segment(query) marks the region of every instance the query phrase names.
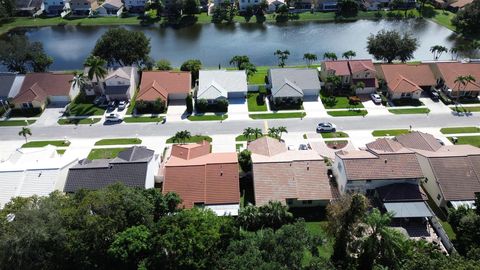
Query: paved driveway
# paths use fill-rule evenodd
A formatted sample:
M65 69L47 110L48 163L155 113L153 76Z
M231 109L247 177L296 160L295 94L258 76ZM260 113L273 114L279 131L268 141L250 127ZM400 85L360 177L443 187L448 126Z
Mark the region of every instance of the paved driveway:
M65 110L63 107L59 108L55 107L56 108L46 108L34 125L37 126L52 126L57 125L58 118L59 119L62 115Z
M228 120L247 120L249 119L248 112L248 107L247 102L245 98L239 98L235 99L229 99L228 114Z
M430 113L433 114L450 113L452 112L448 106L444 105L442 101L434 102L431 98L427 97L422 97L421 96L420 101L424 103L426 107L430 109Z
M374 115L390 115L387 108L384 106L380 104L376 104L370 99L366 99L366 100L362 102L362 103L367 110L369 116Z
M185 112L186 110L186 105L185 101L181 100L175 100L169 102L167 110L167 120L170 121L179 121L183 120L186 116Z
M305 111L307 115L307 117L326 117L327 115L325 108L323 104L320 100L320 98L317 100L306 100L303 102L303 106Z

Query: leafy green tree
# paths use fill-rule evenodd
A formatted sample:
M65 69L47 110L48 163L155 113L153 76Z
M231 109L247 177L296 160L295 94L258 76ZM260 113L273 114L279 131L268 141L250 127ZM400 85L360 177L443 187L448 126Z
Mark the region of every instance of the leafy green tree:
M318 60L317 55L310 53L305 53L303 57L303 60L305 60L308 68L309 67L310 67L315 60L316 62L317 58Z
M373 55L375 59L380 60L386 61L391 64L395 59L405 62L413 58L413 53L418 47L418 43L417 39L412 36L408 33L404 33L402 36L399 32L393 30L389 31L382 30L375 35L368 36L368 40L367 49L369 53Z
M19 136L23 136L25 139L26 144L27 142L27 136L31 136L32 134L31 130L29 129L31 128L24 127L23 126L21 130L18 134Z
M286 60L287 60L290 54L289 50L283 50L285 51L280 50L276 50L274 53L274 54L278 59L278 65L283 68L286 64Z
M186 109L187 113L191 114L193 111L193 99L191 94L188 94L186 98Z
M259 128L255 128L253 131L253 136L255 136L255 139L259 139L258 138L263 136L262 130Z
M0 63L6 67L9 71L13 72L26 73L30 71L37 72L43 72L47 71L49 66L53 63L53 59L45 54L42 43L38 42L29 42L26 36L13 34L8 36L8 38L0 41Z
M222 112L226 112L228 111L228 107L229 103L227 99L219 99L218 101L217 99L215 106L216 104L217 110L217 111Z
M139 65L143 65L149 58L150 48L150 41L142 31L130 31L122 27L118 28L111 28L99 38L91 54L101 58L107 61L108 65L118 64L124 66L129 66L134 64Z
M279 134L280 133L278 129L279 128L274 127L270 127L267 132L268 136L274 138L280 139Z
M276 230L283 226L283 225L292 223L294 220L292 213L290 213L287 206L283 205L278 201L270 201L264 205L259 207L253 206L247 206L241 209L240 209L238 217L237 222L239 226L246 230L252 231L256 231L265 228L271 228Z
M460 92L465 90L468 84L476 81L474 77L471 75L461 75L457 77L454 82L456 85L457 86L455 90L457 90L456 92L456 96L455 109L458 113L458 108L460 96Z
M200 9L200 1L198 0L183 0L183 13L187 15L194 15L199 13Z
M238 154L238 157L239 165L244 172L248 172L252 170L252 166L251 153L249 150L245 149Z
M246 63L242 63L240 67L240 70L245 70L247 77L250 77L254 75L257 71L257 69L255 65L249 62L244 62Z
M224 22L222 21L226 19L226 10L220 6L215 6L212 13L212 23L218 24Z
M244 55L235 55L237 56L232 57L229 63L231 65L235 65L240 71L242 64L246 63L250 63L250 60L248 56Z
M445 53L449 51L448 50L446 47L439 45L435 45L430 48L430 51L433 55L434 60L438 60L441 55L445 52Z
M452 24L456 27L457 31L465 35L475 35L480 33L479 24L480 26L480 0L475 0L458 11L456 15L452 20Z
M331 75L326 77L326 89L331 93L329 94L333 94L333 92L341 86L341 79L339 76Z
M4 0L0 2L0 23L6 21L7 21L14 15L15 7L15 1L13 0Z
M86 60L84 64L88 69L88 71L87 75L90 80L92 83L92 88L93 86L93 79L95 78L97 82L97 83L107 75L107 70L105 66L106 66L107 62L103 59L97 56L91 55L86 59Z
M344 52L342 55L343 58L348 60L351 59L356 56L356 52L352 50L347 50L349 51Z
M109 255L113 256L117 260L118 260L122 268L129 269L133 269L138 268L140 264L147 256L151 249L151 233L147 227L143 225L139 225L128 228L124 231L116 234L115 238L108 250Z
M338 59L337 55L335 53L331 52L325 52L323 56L323 58L328 60L335 61Z
M197 111L202 113L207 111L209 105L207 100L205 99L197 99L195 103L195 106Z
M246 141L250 141L251 136L253 135L254 129L250 127L246 127L248 128L245 128L243 132L243 136L248 140Z
M171 65L170 61L169 61L165 59L161 59L155 63L155 68L158 70L164 71L168 71L173 69Z
M192 85L194 85L194 84L198 78L200 69L202 68L202 64L200 60L195 59L191 59L186 61L181 65L180 70L183 71L187 71L191 72L192 78Z
M353 17L357 16L359 10L359 6L357 2L353 0L340 0L338 4L339 7L338 14L345 17Z

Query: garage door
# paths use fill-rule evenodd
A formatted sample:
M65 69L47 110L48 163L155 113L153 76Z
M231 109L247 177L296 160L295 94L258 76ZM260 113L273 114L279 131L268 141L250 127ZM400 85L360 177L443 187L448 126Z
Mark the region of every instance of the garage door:
M318 99L319 91L318 89L305 89L304 91L303 89L304 95L304 100L314 100Z
M169 94L169 99L170 101L175 100L186 100L184 99L188 96L187 95L186 93L177 93L173 94Z
M70 100L69 96L52 96L49 98L50 104L48 105L55 105L53 106L60 105L65 105L69 103L70 101Z
M247 95L246 94L245 92L230 92L229 91L228 96L229 99L234 98L243 98Z

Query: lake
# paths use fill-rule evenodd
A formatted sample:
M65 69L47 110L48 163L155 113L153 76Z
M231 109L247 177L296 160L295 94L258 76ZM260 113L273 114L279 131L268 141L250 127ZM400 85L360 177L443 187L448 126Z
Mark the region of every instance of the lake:
M412 33L418 40L420 45L415 54L415 60L432 60L432 54L428 51L432 45L441 45L451 48L456 41L454 33L446 28L426 20L408 20L396 21L382 20L378 21L366 20L360 20L355 22L337 23L295 22L284 25L270 24L258 25L253 23L230 25L198 24L190 27L179 29L155 27L129 26L123 26L129 30L142 31L151 39L151 55L155 60L168 59L175 66L179 66L183 61L193 58L200 59L204 66L227 66L230 58L235 55L248 55L253 63L257 65L277 65L277 60L273 53L277 49L283 50L288 49L291 54L286 64L303 64L303 54L307 52L318 54L320 60L325 52L334 52L340 57L342 53L350 49L357 53L357 58L372 58L365 49L367 37L383 29ZM50 70L68 70L81 68L85 59L91 51L96 41L109 27L105 26L54 26L48 27L26 29L26 34L31 41L39 41L43 43L47 54L53 57L54 62ZM449 53L442 55L442 59L450 59Z

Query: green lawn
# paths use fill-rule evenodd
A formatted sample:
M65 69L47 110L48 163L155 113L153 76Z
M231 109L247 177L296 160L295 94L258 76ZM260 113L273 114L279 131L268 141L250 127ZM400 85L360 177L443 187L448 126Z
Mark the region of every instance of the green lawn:
M23 126L30 125L36 122L36 120L26 120L28 121L22 120L7 120L5 121L0 121L0 127L3 126Z
M451 134L470 133L480 133L480 128L476 127L454 127L450 128L444 128L440 129L441 133L446 134Z
M194 136L193 136L189 139L186 140L185 143L197 143L201 142L205 140L209 142L212 142L212 138L208 136L196 135ZM174 141L174 137L169 137L171 138L167 139L166 143L177 143Z
M66 150L64 149L57 149L56 151L59 155L63 155L64 154Z
M385 136L395 136L409 133L411 131L407 129L392 129L390 130L374 130L372 133L372 135L376 137Z
M104 145L113 145L132 144L141 144L142 142L142 140L138 138L117 138L113 139L104 139L100 140L95 143L95 146Z
M239 145L237 142L236 147L236 151L239 152L241 152L239 151L243 148L243 144L240 143Z
M238 135L235 139L235 141L247 141L247 138L242 134L240 135ZM254 140L256 139L255 136L251 136L250 140ZM266 136L268 135L264 135L262 136ZM262 137L261 135L259 138Z
M265 84L265 77L267 76L268 70L271 67L257 67L257 72L253 75L248 78L248 84L254 85L261 84Z
M96 159L108 159L117 157L119 153L126 149L127 148L103 148L99 149L92 149L87 158L91 160Z
M98 107L91 103L78 103L72 102L65 113L65 116L83 116L102 115L105 113L105 109Z
M277 119L296 118L302 118L306 116L306 113L302 112L295 112L291 113L276 113L256 114L249 114L249 117L252 119Z
M192 115L187 118L190 121L220 121L224 120L228 118L228 115L226 114L216 115Z
M26 143L22 145L22 148L26 148L43 147L47 145L51 145L59 147L67 147L71 144L70 143L69 141L61 140L53 140L51 141L31 141Z
M83 118L81 119L59 119L57 122L58 124L63 125L71 125L88 124L93 124L97 123L102 119L100 118Z
M430 112L431 111L427 108L412 108L408 109L389 109L388 111L393 114L426 114Z
M455 15L455 14L449 11L437 10L435 10L435 16L432 18L431 19L438 24L439 24L453 31L456 31L456 28L452 25L451 21Z
M320 257L321 257L328 260L331 256L333 253L333 248L334 240L327 236L327 235L324 229L325 224L326 225L327 221L310 221L305 223L308 231L314 235L316 236L320 236L326 238L325 240L326 240L324 244L318 247Z
M456 144L467 144L472 145L478 147L480 147L480 136L459 136L457 137L458 141L457 140ZM453 140L452 137L448 137L448 138L453 144Z
M321 95L321 99L323 104L326 109L341 109L360 108L364 108L363 104L361 103L355 104L357 105L350 104L348 97L337 97L333 98L327 97L322 94Z
M459 106L458 109L455 107L450 107L452 111L464 113L467 112L467 113L472 112L480 112L480 106L475 106L467 107Z
M267 111L267 106L265 100L264 100L263 104L259 104L258 101L259 93L248 93L247 96L248 111L250 112Z
M325 133L321 133L322 137L325 138L345 138L349 137L347 133L339 131L340 132L333 132Z
M126 117L122 120L126 123L138 123L155 122L162 122L164 119L164 117Z
M364 116L368 114L368 111L366 110L362 110L354 109L356 110L352 110L334 111L327 111L327 114L331 115L329 116L337 117L356 116Z

